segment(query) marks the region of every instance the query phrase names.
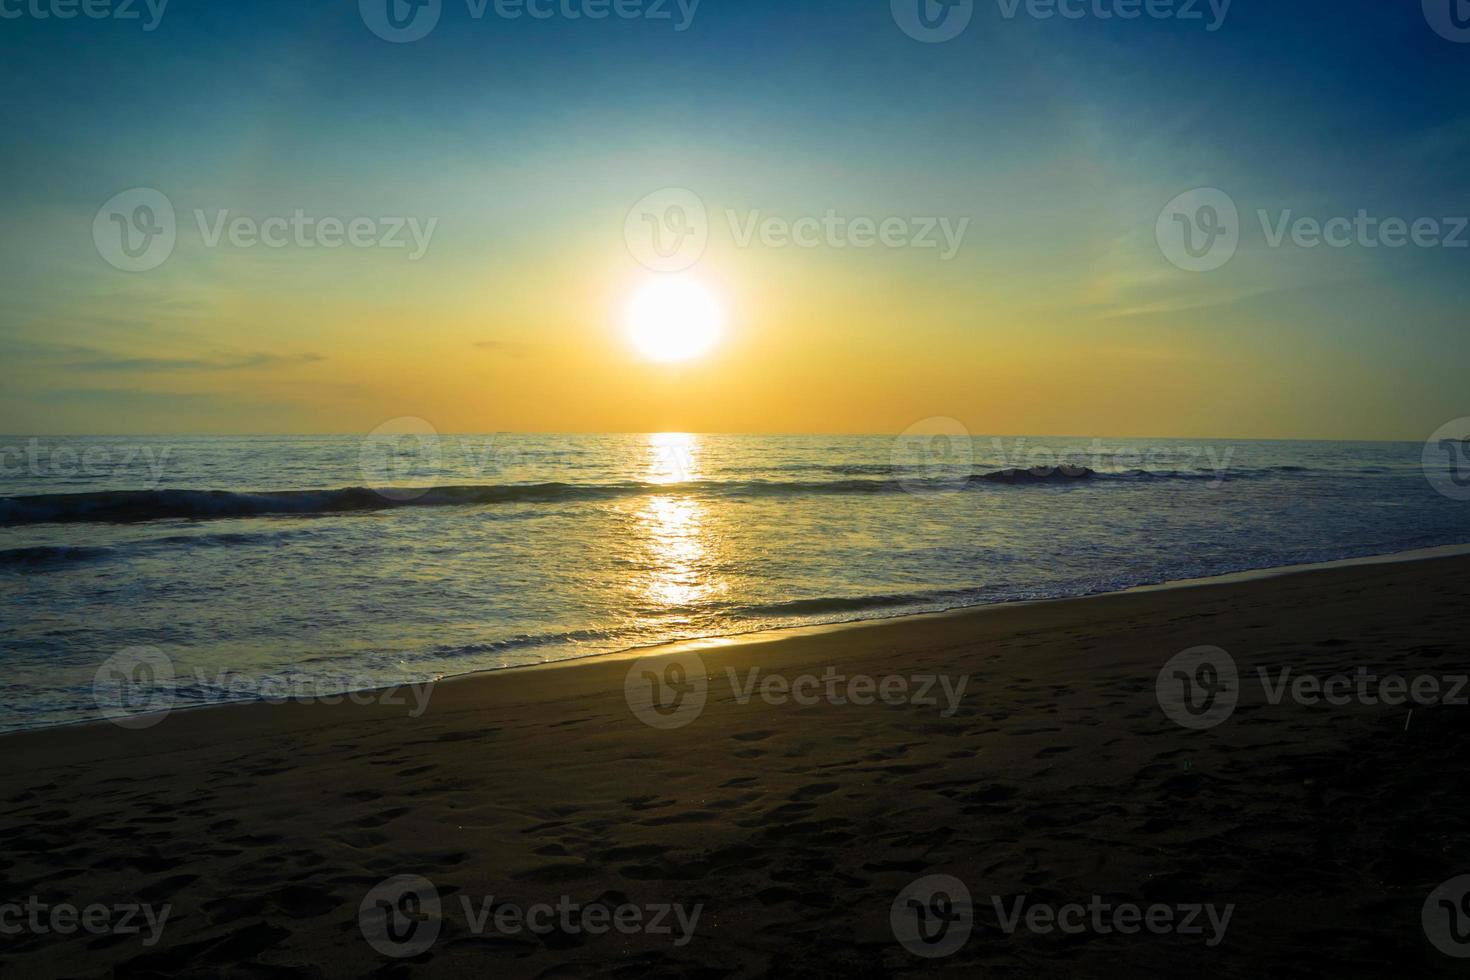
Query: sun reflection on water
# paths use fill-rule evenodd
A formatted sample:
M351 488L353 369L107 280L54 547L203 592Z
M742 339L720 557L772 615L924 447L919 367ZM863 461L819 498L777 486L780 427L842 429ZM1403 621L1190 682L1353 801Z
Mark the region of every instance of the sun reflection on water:
M663 617L672 617L675 621L688 620L693 609L727 587L712 572L715 543L709 525L709 505L690 496L673 493L650 496L636 515L645 552L646 572L634 586L643 606ZM672 487L699 479L699 445L697 437L686 433L659 433L648 437L648 461L644 478L648 482Z
M646 482L660 485L690 482L699 479L701 475L698 464L699 443L696 436L686 433L657 433L648 435L648 458L644 476Z

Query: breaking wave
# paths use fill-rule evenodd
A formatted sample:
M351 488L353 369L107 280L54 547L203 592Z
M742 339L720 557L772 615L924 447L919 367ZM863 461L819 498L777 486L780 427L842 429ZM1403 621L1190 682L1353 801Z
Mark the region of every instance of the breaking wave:
M269 516L298 516L380 511L406 507L476 506L594 501L659 494L680 494L715 497L766 497L792 495L846 495L959 490L990 486L1059 486L1100 480L1217 479L1214 474L1195 472L1150 473L1142 470L1102 474L1081 465L1004 469L974 475L888 472L888 479L856 478L820 481L755 480L668 483L474 485L421 488L346 488L251 492L171 489L33 495L0 498L0 525L93 522L132 522L171 519L199 520Z

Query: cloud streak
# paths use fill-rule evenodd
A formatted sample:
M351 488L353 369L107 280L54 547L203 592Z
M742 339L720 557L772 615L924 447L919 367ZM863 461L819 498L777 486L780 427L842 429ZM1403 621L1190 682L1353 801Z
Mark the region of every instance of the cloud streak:
M21 345L10 349L12 355L42 362L51 368L80 371L122 373L223 372L282 368L326 361L325 356L315 353L276 353L264 351L225 353L197 356L146 356L122 354L95 348L71 345Z

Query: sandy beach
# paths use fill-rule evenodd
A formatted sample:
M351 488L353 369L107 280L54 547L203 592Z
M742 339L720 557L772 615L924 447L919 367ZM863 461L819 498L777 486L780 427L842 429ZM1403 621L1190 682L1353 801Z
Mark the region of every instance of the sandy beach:
M1223 977L1454 975L1464 963L1437 950L1420 917L1431 891L1470 869L1468 818L1470 718L1464 705L1393 703L1383 677L1436 678L1447 701L1470 666L1463 638L1470 557L1449 557L958 612L483 675L437 684L426 706L404 703L244 705L176 712L145 730L100 723L3 737L3 901L52 907L147 903L160 927L106 936L61 927L6 933L0 959L8 976L828 976L948 975L1099 977L1192 972ZM1170 716L1157 687L1171 657L1202 646L1226 651L1239 671L1234 711ZM909 907L948 915L963 903L899 899L932 874L963 882L972 908L938 944L894 933ZM427 879L439 904L390 899L375 936L373 891L397 875ZM1367 675L1348 696L1312 701L1308 679ZM390 922L394 907L413 918L413 930ZM661 699L650 676L681 693Z
M0 441L0 980L400 980L862 980L866 978L1325 980L1470 976L1470 330L1470 181L1470 0L1316 4L1193 0L886 0L855 4L766 0L353 0L338 3L0 0L4 157Z

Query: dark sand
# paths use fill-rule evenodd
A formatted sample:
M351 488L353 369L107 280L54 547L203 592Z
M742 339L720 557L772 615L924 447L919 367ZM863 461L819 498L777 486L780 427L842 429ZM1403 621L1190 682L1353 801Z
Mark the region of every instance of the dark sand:
M856 977L930 973L968 977L1223 977L1464 976L1470 965L1435 950L1421 926L1421 906L1437 884L1470 871L1470 708L1267 704L1254 668L1447 676L1470 673L1466 635L1470 558L1455 557L921 617L702 650L712 680L703 714L675 731L644 725L625 701L626 657L485 675L440 685L420 719L395 706L257 705L177 712L147 731L96 725L0 737L1 901L171 903L162 941L144 948L138 936L0 936L0 971L7 977L79 976ZM1003 933L989 896L1084 904L1096 893L1114 902L1235 905L1224 940L1210 948L1204 936ZM672 935L472 934L458 899L489 895L519 905L558 901L703 905L692 942L676 947ZM793 677L835 666L845 673L972 675L957 713L945 718L937 706L737 703L723 671L728 664ZM1188 731L1167 719L1155 697L1155 678L1171 655L1203 643L1228 649L1245 679L1237 712L1213 730ZM371 886L400 873L429 877L445 902L438 942L411 961L382 957L363 939L357 908ZM958 953L921 960L894 940L889 911L901 888L931 872L957 876L975 897L975 928Z

